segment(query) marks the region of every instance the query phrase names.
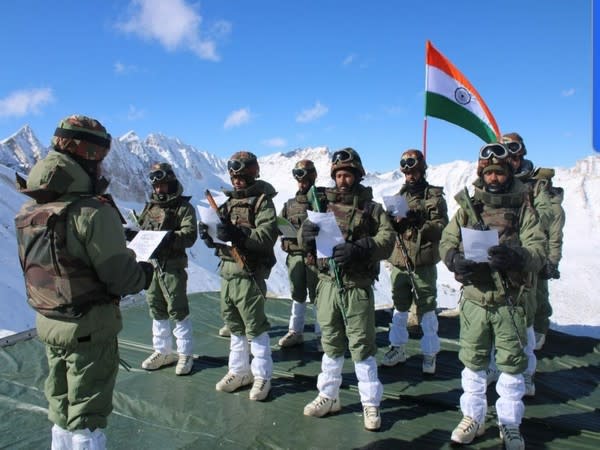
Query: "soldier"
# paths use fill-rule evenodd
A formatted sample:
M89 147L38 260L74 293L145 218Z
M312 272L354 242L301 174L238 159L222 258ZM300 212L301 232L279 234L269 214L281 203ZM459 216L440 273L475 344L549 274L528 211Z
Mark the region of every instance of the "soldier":
M541 349L545 341L545 337L549 327L549 319L552 314L552 309L549 301L548 280L561 277L558 268L562 253L562 243L565 214L561 205L564 194L562 188L556 188L552 186L553 169L535 168L531 162L523 157L528 153L523 138L517 133L508 133L503 136L503 140L507 145L511 154L513 167L518 178L530 187L533 196L534 206L540 215L548 239L547 256L547 262L535 279L535 286L532 292L533 301L530 321L528 321L534 341L532 345L537 350ZM536 392L532 379L527 389L532 396Z
M282 236L281 241L282 249L287 253L286 262L291 290L292 305L288 333L280 339L278 343L282 347L290 347L304 343L303 333L305 320L307 291L310 302L314 305L316 297L316 287L318 279L318 273L316 269L316 255L311 252L305 253L295 238L286 238ZM298 190L294 198L289 199L284 205L281 211L280 216L288 220L297 230L307 217L307 210L314 210L308 192L315 183L317 176L317 172L313 162L309 160L301 160L296 163L292 173L298 184ZM320 328L316 319L314 328L318 341L318 349L322 350L320 342ZM323 198L318 202L324 202L324 191L321 187L316 192Z
M15 219L20 260L24 272L28 302L36 311L36 326L39 339L45 343L48 366L48 376L45 383L45 393L49 403L47 416L53 423L51 448L56 449L106 449L106 438L102 430L107 426L107 418L112 410L112 398L119 362L117 335L122 328L119 300L121 296L137 292L149 286L153 272L150 263L137 263L133 252L127 249L119 213L110 197L102 194L107 185L106 179L100 177L100 165L110 150L111 136L97 120L82 115L72 115L60 121L54 133L49 153L31 169L26 185L21 181L22 192L34 199L23 206Z
M359 154L351 147L334 152L332 157L331 176L335 181L335 187L326 189L326 211L332 211L346 241L334 247L332 258L318 259L319 279L317 294L317 307L318 321L321 326L323 350L322 368L317 380L318 396L304 408L304 415L319 417L340 411L339 389L341 385L345 351L349 348L354 364L363 411L364 427L373 432L381 427L381 419L379 407L383 392L383 387L377 376L373 283L379 273L380 261L389 257L394 246L394 233L391 223L381 205L373 201L372 189L359 184L365 173ZM299 243L308 251L315 251L315 242L319 229L317 225L307 220L303 224L299 233Z
M523 373L527 365L527 359L524 352L526 321L523 302L527 300L524 286L529 284L531 275L541 268L544 258L545 237L537 216L529 202L527 188L514 177L507 146L496 143L484 145L480 151L478 166L478 178L474 184L474 197L470 198L464 191L455 197L460 207L443 232L440 247L441 258L463 285L463 300L460 311L460 344L459 357L465 366L462 375L463 392L460 402L463 418L451 434L451 441L466 445L484 433L487 407L486 390L486 370L489 365L492 347L496 348L496 363L501 372L496 385L498 396L496 407L501 437L507 449L524 449L524 442L519 429L524 412L522 397L525 391ZM488 262L479 263L465 258L461 228L493 229L498 231L499 244L488 248Z
M142 369L153 370L176 363L175 371L176 375L186 375L191 372L193 365L193 334L187 292L187 269L188 261L185 249L192 247L197 238L196 214L195 209L190 203L191 197L182 195L183 188L169 163L154 163L151 168L148 177L153 191L138 219L141 230L168 231L166 235L153 256L153 263L155 272L152 284L146 293L146 297L152 319L152 339L154 352L142 362ZM173 353L173 335L175 336L177 353ZM169 319L176 323L172 332Z
M231 246L216 245L217 254L221 259L220 267L221 285L221 310L224 321L231 333L228 372L216 385L216 391L232 392L246 385L252 384L249 396L250 400L264 401L271 390L272 364L269 333L270 326L265 313L266 281L275 262L273 247L278 236L275 208L272 199L277 193L270 183L259 180L259 165L255 155L247 150L233 153L228 162L228 169L233 187L233 191L225 191L228 200L219 207L219 215L224 221L217 226L217 238L224 242L231 242L237 252L242 255L243 261L236 261ZM209 248L215 247L206 225L199 223L200 236ZM254 356L250 365L250 353Z
M391 272L392 295L394 303L394 310L389 331L390 349L385 355L382 364L386 366L392 366L406 361L405 347L409 337L407 328L409 312L412 303L415 302L423 334L421 341L421 348L423 355L422 371L430 375L436 372L436 356L440 348L436 310L437 287L436 289L437 273L436 265L440 260L438 245L442 231L448 222L447 207L443 194L443 188L430 185L425 179L427 166L421 151L410 149L401 154L400 168L405 176L405 182L398 194L405 197L410 208L405 218L392 219L392 223L397 234L396 245L389 260L393 266ZM406 261L403 249L409 257Z

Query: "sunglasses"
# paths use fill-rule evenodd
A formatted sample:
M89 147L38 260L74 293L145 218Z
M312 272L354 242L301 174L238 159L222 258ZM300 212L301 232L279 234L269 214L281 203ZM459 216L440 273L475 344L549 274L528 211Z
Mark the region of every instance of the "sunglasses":
M343 163L348 162L353 160L353 155L349 152L345 150L341 150L335 152L332 157L332 163L334 164L339 163Z
M237 160L229 160L227 164L228 170L230 173L237 174L242 171L245 167L245 163L243 161Z
M293 176L295 179L300 181L301 180L309 174L310 170L305 169L301 168L294 168L292 171Z
M150 173L148 177L151 183L156 183L164 180L169 174L169 173L163 170L157 170L150 172Z
M412 157L408 157L400 160L400 165L401 169L411 169L415 167L419 163L418 159Z
M480 151L479 159L487 160L493 157L500 159L505 159L509 153L506 145L495 143L492 144L488 144L482 147Z
M512 155L516 155L520 153L523 149L523 147L521 143L517 141L512 141L508 142L503 143L505 144L508 149L509 153Z

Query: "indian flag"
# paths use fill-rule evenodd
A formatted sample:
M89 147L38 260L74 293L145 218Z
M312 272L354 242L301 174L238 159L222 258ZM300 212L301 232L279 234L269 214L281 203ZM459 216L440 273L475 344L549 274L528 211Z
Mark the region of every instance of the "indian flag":
M425 115L445 120L468 130L478 136L487 143L500 141L500 132L497 124L491 112L477 91L462 73L427 40L426 49L426 92Z

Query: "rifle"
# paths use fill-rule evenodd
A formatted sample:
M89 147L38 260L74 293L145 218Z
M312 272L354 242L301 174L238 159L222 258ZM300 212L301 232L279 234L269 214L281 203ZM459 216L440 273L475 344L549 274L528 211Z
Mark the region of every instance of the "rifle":
M249 277L266 302L266 298L263 292L254 275L253 271L251 271L248 265L245 257L239 250L233 243L229 249L230 254L242 270L247 273ZM220 214L219 208L210 191L207 189L205 193L206 198L210 206L216 213L218 217L222 224L226 224L227 219Z
M335 260L332 257L328 258L328 262L330 270L334 275L335 281L340 295L344 293L345 289L342 281L339 268ZM308 195L312 204L312 207L315 212L323 212L318 198L317 191L315 185L312 185L309 190Z
M407 248L402 237L396 232L396 241L399 245L403 258L405 262L405 268L408 274L411 286L411 290L413 294L415 302L418 303L419 301L419 297L415 280L415 274L414 269L410 261Z
M475 208L468 193L468 189L465 187L463 192L458 194L455 198L459 204L464 208L467 214L474 222L473 229L483 231L490 229L484 222L479 213ZM514 303L511 295L510 295L507 277L506 273L494 271L492 269L492 276L494 279L499 278L502 289L504 291L505 299L509 309L509 313L517 339L521 348L524 348L523 342L518 329L514 315L515 309ZM464 201L461 201L461 196Z

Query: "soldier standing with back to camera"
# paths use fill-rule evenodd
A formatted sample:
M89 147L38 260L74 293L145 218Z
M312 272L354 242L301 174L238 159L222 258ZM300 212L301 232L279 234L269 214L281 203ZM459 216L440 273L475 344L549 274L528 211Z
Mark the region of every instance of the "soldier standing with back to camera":
M317 290L317 314L322 333L321 341L324 351L321 370L317 380L318 396L304 408L304 415L320 417L341 411L339 395L342 378L345 351L349 349L353 361L363 412L364 428L370 431L376 431L381 427L380 404L384 392L377 373L373 284L379 273L380 261L389 257L394 246L394 231L386 213L381 205L373 201L372 189L359 183L366 174L359 155L353 148L346 148L333 153L330 176L335 180L335 188L326 188L326 212L332 212L345 240L334 247L332 257L319 259L319 282ZM308 251L315 251L315 242L320 227L306 219L299 233L299 243Z
M318 280L318 272L316 266L316 255L312 252L305 252L298 243L296 238L288 238L281 236L282 249L287 253L286 262L291 290L292 305L288 333L279 340L279 344L282 348L298 345L304 342L303 334L307 307L306 302L307 294L316 311L316 288ZM314 210L309 191L315 183L317 176L317 172L313 162L309 160L300 160L295 164L292 174L298 184L298 190L293 198L287 200L281 211L280 216L287 219L297 230L307 217L307 210ZM321 351L320 337L321 331L318 323L315 319L314 329L318 340L317 348ZM316 189L317 195L321 196L319 203L324 203L324 191L321 187Z
M183 187L175 175L171 165L167 163L157 163L152 165L148 177L153 189L150 199L139 216L138 222L142 230L167 231L153 258L155 273L152 284L146 293L146 297L152 319L152 339L154 352L142 363L142 369L153 370L176 363L175 371L176 375L186 375L191 372L193 365L193 333L187 294L187 274L186 270L188 263L186 248L192 247L197 238L197 225L195 209L190 203L191 197L182 195ZM173 334L176 340L176 353L173 353ZM173 320L175 324L172 332L169 320Z
M81 115L72 115L60 121L52 139L52 147L46 157L35 164L22 191L34 199L24 205L15 219L20 259L25 278L28 302L36 311L36 326L39 339L45 344L49 372L45 384L45 394L48 401L48 417L53 424L51 449L56 450L102 450L106 448L106 437L103 432L112 409L112 397L118 371L119 357L117 336L123 326L119 305L120 296L135 293L149 286L153 274L152 265L144 262L137 263L134 252L127 249L120 214L109 196L102 195L108 184L101 174L101 163L110 150L111 136L97 120Z
M485 418L487 411L487 387L486 370L489 366L492 349L496 349L496 362L500 372L496 387L498 397L496 408L501 437L507 450L524 449L525 444L519 429L524 413L523 395L525 391L523 373L528 364L524 350L526 334L525 302L529 299L526 290L532 275L540 269L545 257L545 237L537 215L528 201L527 188L514 177L507 147L500 143L484 145L480 151L473 199L464 191L455 197L460 207L441 235L440 250L442 259L463 285L463 298L460 311L460 343L459 358L465 366L462 372L462 395L459 402L464 417L450 435L453 442L468 444L485 432ZM488 262L478 263L465 257L461 228L492 229L498 232L499 244L488 248Z
M448 223L447 208L443 193L443 188L430 185L425 179L427 166L421 151L410 149L401 154L400 168L405 177L405 182L398 194L405 197L410 208L405 218L397 219L392 218L392 224L397 234L396 245L389 260L393 266L391 272L392 296L394 303L394 310L389 331L390 349L385 355L382 364L386 366L392 366L406 361L405 346L408 342L409 337L407 328L409 312L412 302L416 304L418 317L423 333L421 348L423 355L422 371L430 375L436 372L436 355L440 349L440 343L438 335L438 322L436 313L437 281L437 272L436 265L440 260L438 245L443 229ZM406 249L409 261L404 258L402 244Z

